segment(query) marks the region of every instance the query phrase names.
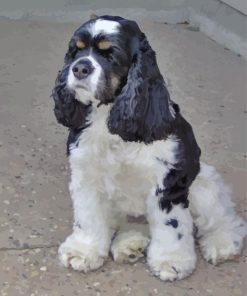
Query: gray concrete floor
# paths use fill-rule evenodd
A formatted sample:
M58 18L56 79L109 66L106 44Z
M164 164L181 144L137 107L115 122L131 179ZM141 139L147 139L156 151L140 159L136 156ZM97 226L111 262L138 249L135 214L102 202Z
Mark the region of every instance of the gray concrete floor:
M53 114L53 103L50 95L56 74L62 63L68 40L78 24L1 21L0 26L1 49L0 54L0 237L0 290L2 296L35 295L44 296L97 295L129 295L142 296L161 295L170 296L177 295L186 296L205 295L240 296L246 294L246 248L241 256L234 261L228 262L215 267L205 262L198 251L198 262L196 270L190 278L174 283L163 283L150 275L145 261L132 265L118 265L110 260L99 270L85 275L60 267L57 258L57 246L71 232L72 218L72 209L67 187L69 177L68 164L65 155L66 129L58 125ZM203 160L216 166L233 187L237 210L243 217L247 218L246 201L246 76L246 62L240 57L212 41L201 33L185 25L170 25L150 23L141 24L157 54L160 67L167 80L172 98L180 104L183 113L192 124L203 153ZM146 229L147 225L138 225L132 224L127 227L139 227Z

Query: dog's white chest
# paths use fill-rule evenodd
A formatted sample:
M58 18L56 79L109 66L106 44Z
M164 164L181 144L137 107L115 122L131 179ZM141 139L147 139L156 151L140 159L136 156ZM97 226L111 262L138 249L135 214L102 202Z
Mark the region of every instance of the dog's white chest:
M91 126L83 132L79 139L78 145L71 152L70 163L73 168L72 170L76 168L82 172L84 180L91 183L100 192L104 199L115 201L118 207L123 211L130 212L130 208L133 215L145 214L146 206L145 202L152 188L157 187L157 180L162 180L166 173L165 162L175 163L175 153L178 142L173 136L165 141L157 141L148 145L142 143L130 142L124 142L119 136L110 134L107 128L107 115L109 110L107 106L101 106L99 112L92 114Z

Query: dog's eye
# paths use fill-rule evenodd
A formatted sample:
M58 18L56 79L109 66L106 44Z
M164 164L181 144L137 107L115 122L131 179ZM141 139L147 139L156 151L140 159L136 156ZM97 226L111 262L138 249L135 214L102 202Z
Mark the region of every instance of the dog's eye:
M78 49L82 49L86 47L85 43L81 40L77 40L76 42L76 46Z
M109 50L111 47L111 42L110 42L106 40L103 40L99 41L97 45L98 49L103 50Z

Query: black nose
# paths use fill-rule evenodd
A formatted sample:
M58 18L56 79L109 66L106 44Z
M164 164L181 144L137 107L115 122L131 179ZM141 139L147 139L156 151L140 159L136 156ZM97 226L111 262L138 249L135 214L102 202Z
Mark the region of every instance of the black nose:
M94 69L92 65L91 61L87 60L81 60L74 65L72 69L73 72L75 77L80 80L85 78L89 76L93 71Z

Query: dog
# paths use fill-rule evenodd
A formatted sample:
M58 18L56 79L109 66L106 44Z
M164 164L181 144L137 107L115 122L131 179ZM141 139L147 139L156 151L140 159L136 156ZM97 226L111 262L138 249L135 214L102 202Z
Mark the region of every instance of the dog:
M71 171L71 181L69 187L74 209L73 233L60 245L58 252L62 265L80 271L87 272L102 267L110 251L117 262L134 262L141 257L147 247L147 262L152 273L164 281L172 281L185 278L194 271L196 263L196 257L193 233L193 224L198 228L197 236L202 254L206 260L214 264L232 258L241 252L246 229L246 222L235 213L231 191L214 168L200 161L201 151L197 143L191 126L182 116L178 105L171 100L167 87L157 65L155 54L146 37L135 22L116 16L102 16L89 20L77 29L70 40L63 67L58 74L52 94L55 102L54 112L58 122L69 128L67 150ZM145 215L149 223L150 231L150 239L133 230L125 233L117 233L119 221L127 215L137 216Z

